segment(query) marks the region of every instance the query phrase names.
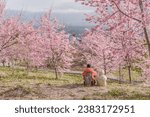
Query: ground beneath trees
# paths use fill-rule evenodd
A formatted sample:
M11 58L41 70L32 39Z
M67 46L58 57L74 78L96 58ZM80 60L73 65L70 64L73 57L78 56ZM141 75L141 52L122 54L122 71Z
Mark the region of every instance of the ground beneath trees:
M94 94L92 93L99 92L107 92L107 89L105 88L100 88L95 86L91 87L85 87L80 84L75 84L60 86L52 86L40 84L37 84L33 85L33 84L27 87L19 85L18 86L10 87L5 87L1 86L0 89L0 99L90 99L90 97Z
M53 100L101 100L122 99L124 100L129 99L133 100L140 99L146 99L150 100L150 81L146 80L148 81L143 83L130 84L124 83L120 84L117 82L108 81L108 83L107 87L97 87L99 86L85 87L83 86L82 81L81 75L71 74L64 74L63 78L58 79L60 80L55 80L55 75L52 73L48 71L34 71L27 73L23 70L17 69L13 70L9 68L0 68L0 99L11 99L22 100L26 99Z
M48 99L55 100L61 99L66 100L77 100L81 99L83 100L92 99L96 100L97 99L150 99L150 86L147 85L146 88L144 85L139 87L139 85L130 85L120 84L111 83L110 86L106 87L100 87L96 86L90 87L85 87L81 84L73 84L61 86L53 86L41 84L32 84L24 86L19 85L12 87L8 87L0 86L0 99L43 99L50 100Z

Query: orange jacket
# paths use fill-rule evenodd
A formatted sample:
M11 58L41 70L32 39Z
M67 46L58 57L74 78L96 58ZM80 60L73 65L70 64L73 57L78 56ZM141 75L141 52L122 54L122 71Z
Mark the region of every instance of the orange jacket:
M92 75L92 79L94 80L95 79L94 76L96 76L96 72L91 68L86 68L83 72L82 74L83 78L83 80L86 74L87 73L91 73Z

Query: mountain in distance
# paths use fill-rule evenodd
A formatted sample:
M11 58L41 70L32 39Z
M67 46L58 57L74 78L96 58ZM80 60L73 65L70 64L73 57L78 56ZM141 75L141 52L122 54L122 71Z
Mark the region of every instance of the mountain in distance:
M86 18L83 14L84 13L67 13L53 12L52 14L52 18L54 18L58 19L59 22L65 25L65 30L70 34L76 34L78 36L84 32L85 28L89 29L94 26L89 23L85 21L85 17ZM34 20L36 21L35 26L35 27L38 26L38 22L40 19L40 17L45 13L43 12L34 12L22 11L10 10L6 10L5 17L6 18L17 15L21 15L21 21L26 22Z

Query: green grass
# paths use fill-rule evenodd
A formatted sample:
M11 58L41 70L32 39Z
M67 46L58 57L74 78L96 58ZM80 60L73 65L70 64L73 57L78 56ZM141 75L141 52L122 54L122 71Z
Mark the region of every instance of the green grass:
M92 95L97 96L97 99L110 99L108 100L112 99L116 99L116 100L120 99L125 100L123 99L130 100L150 100L150 94L149 93L145 93L136 91L132 91L130 92L123 90L125 91L122 91L118 89L119 90L111 90L106 93L96 93Z
M150 99L150 87L144 87L140 84L121 84L113 82L108 82L108 84L107 88L101 88L97 86L91 87L85 87L82 85L83 81L82 80L81 75L73 74L64 74L62 78L60 78L57 80L55 79L55 75L54 73L47 70L31 71L27 72L26 70L22 69L14 69L6 67L0 67L0 74L2 74L0 78L0 99L14 99L14 97L18 99L44 99L51 95L51 93L53 90L55 95L56 94L55 90L59 89L57 90L59 91L58 95L60 94L62 89L62 95L66 94L73 99L80 99L84 100L95 99L131 99L129 100L138 99ZM60 97L60 99L64 99L66 97ZM47 92L45 93L42 92L46 90ZM135 79L137 74L135 72Z
M15 69L4 67L0 67L0 73L4 73L5 74L5 78L0 78L0 84L4 84L8 86L11 85L22 85L30 83L42 84L55 85L64 85L68 84L81 83L82 80L81 75L66 74L65 73L61 79L60 77L57 81L55 78L55 74L53 72L47 71L31 71L27 73L27 71L22 69Z
M132 69L131 74L132 80L138 80L140 76L140 75L137 71L133 71ZM125 80L129 80L128 70L127 69L123 69L121 72L122 76L123 74L123 79ZM118 78L119 78L119 72L117 71L115 72L113 72L112 75Z
M128 84L124 84L110 83L108 87L108 91L103 93L104 92L99 92L93 93L93 96L95 96L97 100L98 99L116 99L116 100L120 99L125 100L123 99L130 100L150 100L150 88L145 88L139 85Z

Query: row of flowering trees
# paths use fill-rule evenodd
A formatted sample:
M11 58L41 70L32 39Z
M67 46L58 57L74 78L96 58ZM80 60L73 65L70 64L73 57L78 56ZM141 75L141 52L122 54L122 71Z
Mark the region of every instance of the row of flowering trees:
M23 23L19 21L20 17L18 16L5 19L4 17L4 13L5 3L6 2L0 1L0 58L2 61L6 60L12 63L18 61L24 64L28 70L31 66L33 67L50 66L54 71L55 69L56 79L58 79L58 71L60 70L69 68L71 64L72 60L72 54L74 51L74 49L69 40L69 36L64 30L64 26L58 24L57 20L50 20L50 13L46 13L46 14L42 16L38 27L34 28L33 22Z
M43 66L48 66L54 70L57 78L58 78L58 71L61 69L66 69L70 67L75 55L79 55L80 59L85 62L93 64L95 68L101 68L105 70L105 74L118 70L121 77L121 70L125 68L128 70L129 79L131 83L132 77L132 69L138 69L142 76L148 78L150 75L150 58L150 48L149 35L148 31L150 22L149 20L150 16L150 0L104 0L75 0L81 3L88 6L95 7L96 11L94 15L87 14L87 18L86 20L96 25L92 30L86 31L82 36L79 43L70 42L68 34L64 31L64 26L60 25L55 19L51 20L49 12L42 16L38 27L34 29L33 22L23 23L19 21L20 17L18 16L5 19L4 14L5 2L0 1L0 60L6 60L11 61L11 63L18 61L23 62L26 66L27 69L32 66L38 67ZM78 48L78 52L76 51ZM72 46L75 45L76 47Z
M83 54L86 56L87 62L91 62L94 65L100 67L101 65L102 69L104 69L106 74L107 72L119 70L120 75L121 74L121 70L124 68L128 69L129 79L131 83L132 77L131 71L134 69L139 69L137 70L141 72L143 78L146 77L146 78L150 77L150 64L149 66L150 60L150 42L149 38L150 16L150 1L148 0L76 0L77 2L81 2L81 4L96 8L95 14L93 15L91 14L87 14L87 18L86 20L97 25L90 31L86 31L82 38L81 45L82 51L83 49Z

